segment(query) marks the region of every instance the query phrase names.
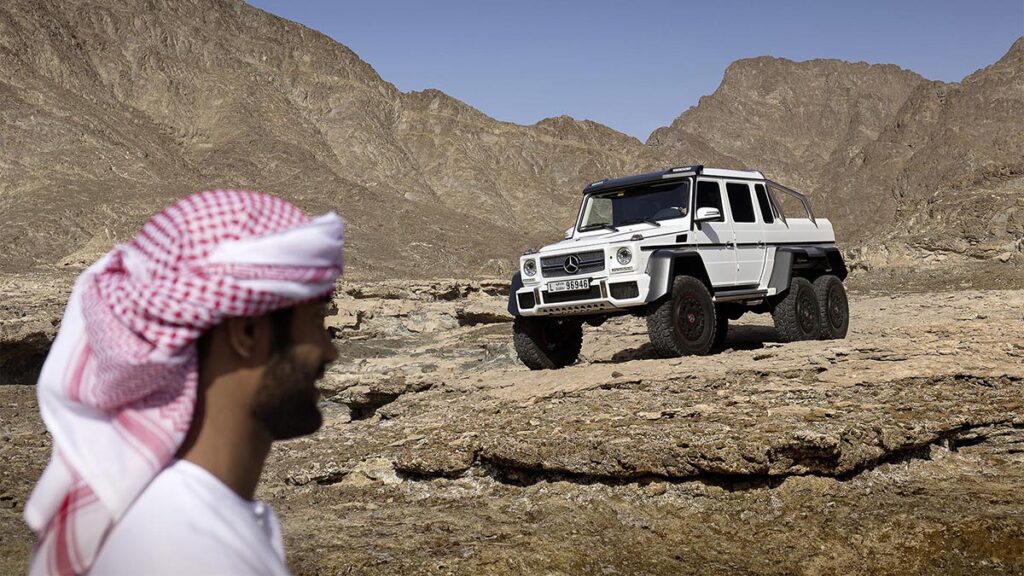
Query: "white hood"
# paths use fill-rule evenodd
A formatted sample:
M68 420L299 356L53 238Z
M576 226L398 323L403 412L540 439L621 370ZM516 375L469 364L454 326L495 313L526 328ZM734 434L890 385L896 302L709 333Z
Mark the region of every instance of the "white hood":
M612 243L629 241L635 234L641 234L646 238L665 234L659 228L640 223L615 232L609 231L598 233L588 232L571 239L567 239L544 246L538 251L540 254L557 253L595 246L602 246ZM673 230L672 235L678 232Z

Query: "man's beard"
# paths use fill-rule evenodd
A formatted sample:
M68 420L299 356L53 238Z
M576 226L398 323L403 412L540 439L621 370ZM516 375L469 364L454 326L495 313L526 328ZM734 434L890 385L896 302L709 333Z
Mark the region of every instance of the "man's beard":
M254 401L252 411L254 417L263 424L274 440L284 440L310 434L318 430L322 424L322 415L318 407L319 393L313 384L323 375L325 367L322 363L303 362L291 349L274 353L267 365Z

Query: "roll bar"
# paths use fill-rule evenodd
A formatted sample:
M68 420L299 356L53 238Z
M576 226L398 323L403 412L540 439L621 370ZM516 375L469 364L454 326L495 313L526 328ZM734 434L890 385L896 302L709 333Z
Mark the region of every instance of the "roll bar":
M780 217L784 223L788 224L780 203L775 193L776 190L797 198L805 210L810 221L816 225L816 220L809 200L807 196L783 185L771 180L765 180L770 198L775 205L779 208L778 212Z

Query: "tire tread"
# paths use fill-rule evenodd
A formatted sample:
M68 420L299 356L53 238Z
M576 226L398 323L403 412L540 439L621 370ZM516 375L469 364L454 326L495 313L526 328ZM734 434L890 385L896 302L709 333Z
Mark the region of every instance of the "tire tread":
M829 339L844 339L848 331L849 321L849 310L844 287L841 280L836 275L826 274L815 279L813 283L813 288L818 299L821 330L820 338L824 340ZM836 330L833 329L831 323L828 319L828 292L831 284L838 284L840 290L843 290L843 294L844 298L847 302L846 313L846 320L842 327Z
M536 331L544 329L544 324L551 322L555 319L541 318L529 318L517 316L513 323L513 343L518 357L530 370L556 369L571 365L577 361L582 347L582 325L577 322L566 321L562 327L572 332L568 335L567 346L548 352L536 341Z
M805 333L800 326L796 311L797 298L800 292L806 290L814 294L814 288L810 281L803 277L793 276L789 288L781 299L776 302L772 309L772 315L775 327L779 337L784 342L792 342L817 338L820 332L820 304L816 307L818 311L818 328L813 334Z
M700 355L707 354L712 349L716 338L714 332L705 350L687 351L681 348L675 337L674 320L672 316L672 312L675 295L685 290L693 290L698 292L710 302L712 297L706 285L700 280L692 276L680 275L674 279L669 296L651 305L646 318L650 340L657 353L664 357L677 357L688 353ZM715 307L712 303L710 322L714 331L717 327Z

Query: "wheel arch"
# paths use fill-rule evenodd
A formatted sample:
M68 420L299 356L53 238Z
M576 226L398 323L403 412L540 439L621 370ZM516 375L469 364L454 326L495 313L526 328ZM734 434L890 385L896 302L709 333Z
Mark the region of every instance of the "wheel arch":
M688 275L697 278L712 290L711 282L702 258L697 251L686 249L657 249L648 260L646 273L651 277L648 301L653 302L662 298L670 293L672 284L675 278L680 275Z
M521 272L517 272L512 276L507 309L512 316L520 316L517 295L517 291L523 287L524 285L522 281Z
M840 250L834 246L783 246L776 249L772 274L767 287L776 289L776 294L780 295L789 289L791 280L794 275L812 279L823 274L832 274L844 281L848 275L848 270Z

